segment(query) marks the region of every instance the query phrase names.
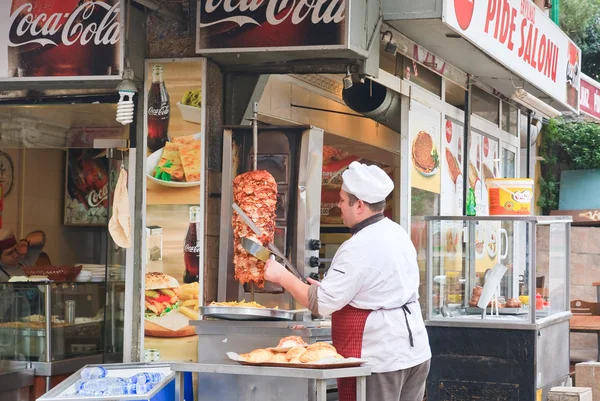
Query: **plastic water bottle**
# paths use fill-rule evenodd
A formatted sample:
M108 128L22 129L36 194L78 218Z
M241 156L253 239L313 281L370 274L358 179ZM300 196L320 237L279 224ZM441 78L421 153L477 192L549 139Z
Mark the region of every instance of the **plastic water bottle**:
M139 373L129 378L128 382L136 384L141 384L150 383L155 384L160 382L164 377L164 373L152 373L142 372L144 373Z
M126 391L126 385L127 385L124 379L120 378L108 378L104 380L106 380L107 386L106 394L109 395L122 395L127 394Z
M125 383L123 387L124 389L124 394L128 395L132 395L136 394L136 384L132 383Z
M136 394L144 394L149 392L152 390L153 386L151 383L146 383L140 384L139 382L136 386Z
M100 379L105 377L107 373L106 369L100 366L95 366L97 367L92 367L84 368L81 372L81 379L85 382L96 379Z

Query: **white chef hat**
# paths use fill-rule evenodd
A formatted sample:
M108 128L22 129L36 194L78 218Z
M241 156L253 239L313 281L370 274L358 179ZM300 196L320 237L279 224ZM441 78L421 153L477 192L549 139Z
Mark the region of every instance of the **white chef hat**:
M375 203L384 201L394 188L394 184L390 177L380 167L373 165L369 166L355 161L350 164L348 169L342 175L343 181L342 190L357 197L359 199L368 203Z

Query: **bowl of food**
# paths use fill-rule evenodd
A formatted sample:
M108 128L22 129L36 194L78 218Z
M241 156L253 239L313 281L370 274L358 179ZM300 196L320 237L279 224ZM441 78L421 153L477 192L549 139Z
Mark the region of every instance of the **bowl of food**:
M181 101L176 104L182 114L182 118L186 121L194 123L199 124L201 123L202 101L201 89L194 90L188 90L184 95Z

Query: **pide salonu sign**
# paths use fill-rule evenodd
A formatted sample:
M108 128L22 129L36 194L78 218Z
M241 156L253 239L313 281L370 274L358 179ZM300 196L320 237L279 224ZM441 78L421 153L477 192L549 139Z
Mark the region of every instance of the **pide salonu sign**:
M578 112L579 106L581 51L556 24L554 24L531 0L444 0L443 21L449 26L500 63L555 99L572 110Z

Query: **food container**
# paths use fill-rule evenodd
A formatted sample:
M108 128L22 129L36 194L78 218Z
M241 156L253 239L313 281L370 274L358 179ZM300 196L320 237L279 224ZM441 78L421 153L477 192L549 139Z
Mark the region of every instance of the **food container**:
M488 189L489 207L489 215L531 215L533 208L533 198L534 183L532 179L487 179L486 184Z
M162 227L158 226L148 226L146 229L147 238L146 245L146 262L148 263L151 261L162 260L163 240L163 231Z
M203 110L199 107L191 106L182 104L178 101L177 105L182 115L182 118L186 121L198 124L202 123L201 122L201 112Z
M65 323L70 324L74 323L75 321L75 309L76 305L75 301L71 300L67 300L65 303Z

